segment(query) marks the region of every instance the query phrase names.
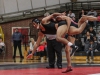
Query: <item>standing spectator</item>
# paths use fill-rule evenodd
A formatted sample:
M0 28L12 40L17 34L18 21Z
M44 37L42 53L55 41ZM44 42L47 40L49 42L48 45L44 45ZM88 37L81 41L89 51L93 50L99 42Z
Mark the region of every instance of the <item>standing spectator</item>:
M4 49L5 44L4 43L1 37L0 40L0 52L1 54Z
M87 13L83 8L79 14L79 19L84 15L88 14Z
M91 55L90 63L91 62L92 64L93 60L95 48L95 45L93 40L90 40L89 46L87 47L86 51L87 55L87 59L86 60L88 64L89 60L89 55Z
M16 28L15 31L12 36L13 44L14 48L14 52L13 59L15 59L16 55L16 51L17 47L18 47L20 55L20 58L23 59L24 58L22 54L21 45L22 39L22 35L18 30L18 28Z

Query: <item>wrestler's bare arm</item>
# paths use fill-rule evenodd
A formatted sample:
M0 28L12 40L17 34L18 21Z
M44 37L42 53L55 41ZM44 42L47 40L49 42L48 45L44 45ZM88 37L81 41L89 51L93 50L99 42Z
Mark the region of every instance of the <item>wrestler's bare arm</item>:
M38 33L38 38L35 45L34 46L34 50L33 48L32 53L33 55L36 51L36 50L38 47L44 35L43 33L39 32Z
M61 13L54 13L48 16L43 18L42 20L42 24L45 24L53 18L57 16L61 15Z
M67 23L67 27L68 25L67 29L69 29L71 22L71 18L66 16L63 16L63 19L65 19Z

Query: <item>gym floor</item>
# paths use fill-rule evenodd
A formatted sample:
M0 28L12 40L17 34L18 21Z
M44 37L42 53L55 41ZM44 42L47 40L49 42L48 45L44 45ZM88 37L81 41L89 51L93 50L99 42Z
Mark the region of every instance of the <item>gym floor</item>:
M63 73L61 72L66 70L67 62L63 60L63 67L62 69L58 69L56 66L54 69L47 69L45 68L48 64L47 60L43 61L45 60L27 60L25 59L21 60L18 58L15 60L7 60L0 62L0 75L100 75L100 63L95 63L97 62L93 63L86 63L86 61L84 62L81 61L77 62L73 62L72 60L72 65L73 71L67 73ZM82 63L79 63L80 62Z

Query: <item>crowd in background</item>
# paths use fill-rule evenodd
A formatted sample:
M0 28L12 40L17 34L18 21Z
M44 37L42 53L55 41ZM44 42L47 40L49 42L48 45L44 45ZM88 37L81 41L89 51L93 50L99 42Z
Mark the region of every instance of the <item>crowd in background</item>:
M98 22L96 21L89 21L86 27L82 33L76 36L75 43L75 45L79 47L77 51L77 52L84 51L86 52L87 56L87 60L89 60L89 55L91 55L91 62L93 60L94 52L96 52L100 51L100 47L99 49L100 43L100 31L97 33L94 29L94 28L97 29L95 28L99 26L97 26ZM80 18L84 15L92 16L97 17L95 16L99 15L92 7L90 11L86 11L83 9L79 12L78 19L76 17L75 13L74 13L70 10L67 12L66 16L69 16L71 18L77 23ZM40 60L40 57L47 56L46 53L47 50L46 45L47 45L46 42L46 40L44 44L42 41L42 45L41 43L37 50L36 55L36 56L40 56L39 57L38 59ZM50 15L49 14L48 11L46 14Z
M89 56L91 53L91 61L93 60L94 52L96 52L100 51L100 46L99 48L100 44L100 31L96 32L96 30L94 30L94 28L96 29L98 26L98 22L96 21L89 21L86 27L82 33L76 36L75 43L75 45L79 47L77 51L77 52L84 51L87 53L87 61L89 60ZM85 11L83 8L79 13L78 17L77 19L75 13L73 13L70 9L67 13L66 16L69 16L71 18L77 23L80 18L84 15L87 15L96 17L98 15L100 15L100 14L96 12L92 7L90 11ZM34 59L40 60L42 56L43 58L44 56L45 61L48 55L47 44L47 42L46 37L44 37L42 41L41 42L41 43L37 49L37 51L34 56L36 56L36 58ZM21 35L18 31L17 33L18 29L16 29L16 31L12 36L14 48L14 53L13 57L15 60L16 54L16 50L18 45L20 56L20 58L24 59L22 58L24 58L22 54L21 47L22 33ZM30 42L29 45L30 47L27 53L28 56L32 51L36 42L35 42L34 38L30 38ZM46 15L49 15L48 11L45 15L44 13L44 17ZM0 53L2 51L1 49ZM18 34L19 36L16 35Z
M86 27L82 33L77 36L75 41L75 45L76 45L80 48L76 51L78 52L81 51L85 51L87 55L87 58L86 60L88 63L90 59L90 63L91 62L93 62L94 52L96 52L100 51L100 31L98 31L96 30L98 26L98 23L100 22L94 21L89 21ZM83 8L79 14L79 18L78 19L79 19L84 15L92 16L96 17L100 14L98 13L97 13L92 7L90 11L85 11ZM71 11L69 11L69 14L67 16L71 17L73 20L77 22L77 18L76 20L75 18L75 14ZM89 59L89 56L91 56L91 58Z

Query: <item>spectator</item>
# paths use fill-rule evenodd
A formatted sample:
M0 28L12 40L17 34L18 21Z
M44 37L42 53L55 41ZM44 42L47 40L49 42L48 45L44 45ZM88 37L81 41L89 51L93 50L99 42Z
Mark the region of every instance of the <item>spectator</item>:
M91 55L90 63L94 62L93 61L94 55L95 45L93 40L91 40L90 39L89 44L86 50L87 55L87 59L86 60L88 64L89 62L89 56Z
M97 37L97 50L100 51L100 30Z
M32 37L30 40L30 48L28 52L28 55L31 53L34 47L34 46L36 43Z
M21 45L22 39L22 35L18 30L18 28L16 28L15 31L12 36L13 43L14 49L14 53L13 58L14 60L16 56L16 52L17 46L19 48L20 58L23 59L24 58L22 54Z
M79 14L79 19L84 15L88 14L87 13L83 8Z
M95 9L92 8L91 9L87 14L87 15L96 17L97 16L97 12L93 10ZM90 20L89 23L89 24L93 26L91 27L95 26L96 28L97 24L96 26L97 22L95 21L91 22Z
M41 60L41 59L44 55L45 44L44 46L44 44L40 44L37 50L37 53L39 57L37 60Z
M46 60L48 55L47 54L47 45L46 36L44 34L43 43L45 47L44 50L44 60Z
M94 27L90 27L88 31L89 31L91 36L96 36L96 33L93 28Z
M80 39L79 37L75 39L75 45L79 47L78 48L77 52L82 51L82 44L81 37Z
M73 11L69 10L69 12L67 16L69 16L71 18L75 18L75 14L71 12Z
M43 15L45 16L49 16L51 14L47 12Z
M88 15L90 15L96 17L97 16L97 12L92 8L91 9L87 14Z
M86 33L86 36L84 38L84 45L85 43L84 48L86 52L86 48L87 49L89 45L89 41L92 40L93 40L93 38L90 34L88 30Z
M5 44L4 43L1 37L0 40L0 52L1 54L4 49Z
M70 9L67 15L68 16L75 22L78 23L78 21L75 17L75 13L72 13L72 11Z
M36 54L35 52L36 58L36 60L43 60L41 59L42 57L45 61L47 58L47 53L46 42L45 35L42 39L42 40L40 44L37 49Z

